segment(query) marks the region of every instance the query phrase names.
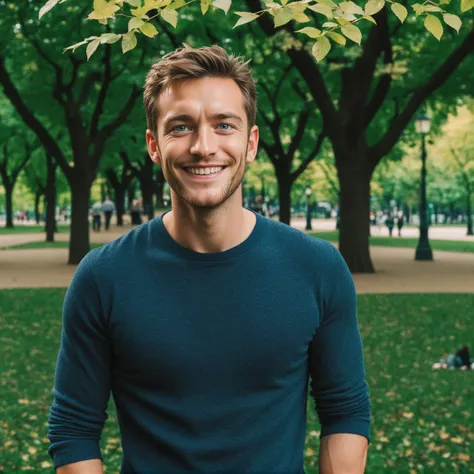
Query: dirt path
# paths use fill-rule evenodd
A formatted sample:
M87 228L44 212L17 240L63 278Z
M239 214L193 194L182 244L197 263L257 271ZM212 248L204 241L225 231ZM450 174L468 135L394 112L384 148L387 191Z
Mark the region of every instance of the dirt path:
M377 273L372 275L353 275L358 293L474 293L474 254L447 252L434 252L435 262L414 262L414 249L383 247L371 247L371 253ZM68 249L32 249L30 250L6 250L0 252L0 288L35 287L68 287L76 266L66 265Z

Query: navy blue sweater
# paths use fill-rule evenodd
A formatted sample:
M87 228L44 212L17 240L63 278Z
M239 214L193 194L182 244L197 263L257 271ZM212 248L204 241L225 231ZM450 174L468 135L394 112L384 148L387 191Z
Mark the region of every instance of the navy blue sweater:
M321 436L337 433L353 433L369 438L370 406L356 313L356 297L352 278L338 250L330 244L260 215L252 233L242 244L223 252L201 254L181 246L169 236L160 216L87 255L79 265L65 297L61 341L49 420L50 453L56 466L101 457L99 443L109 397L112 392L119 420L123 453L122 473L153 474L202 473L264 474L304 474L303 457L306 429L306 406L309 380L322 428Z

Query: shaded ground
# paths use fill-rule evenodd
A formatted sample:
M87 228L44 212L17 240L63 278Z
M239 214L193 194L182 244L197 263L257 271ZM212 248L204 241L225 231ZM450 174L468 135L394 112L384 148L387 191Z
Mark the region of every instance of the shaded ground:
M358 293L474 293L474 254L447 252L435 252L435 262L415 262L413 249L386 247L371 247L371 253L377 273L372 275L353 275ZM67 249L26 249L22 250L0 251L0 288L32 287L68 287L76 266L66 265L68 253Z

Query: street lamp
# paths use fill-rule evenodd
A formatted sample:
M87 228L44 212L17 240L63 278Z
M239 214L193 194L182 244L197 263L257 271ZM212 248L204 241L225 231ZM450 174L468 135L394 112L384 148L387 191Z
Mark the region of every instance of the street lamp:
M311 212L312 214L312 207L310 201L310 199L312 191L310 187L307 187L305 191L306 196L307 200L307 204L306 223L306 230L312 230L312 226L311 221L312 217Z
M415 256L415 260L425 261L429 261L433 260L433 256L429 241L428 234L427 204L426 193L426 149L425 138L430 130L430 118L421 113L415 121L416 132L420 134L422 139L421 148L421 156L422 164L420 182L420 220L419 227L420 233Z

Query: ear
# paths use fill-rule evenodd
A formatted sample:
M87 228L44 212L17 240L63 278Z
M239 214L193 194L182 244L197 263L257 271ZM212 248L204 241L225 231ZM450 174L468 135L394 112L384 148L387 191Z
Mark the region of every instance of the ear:
M248 141L247 155L246 158L246 163L251 163L255 160L258 149L259 135L259 130L257 125L255 125L251 128Z
M157 141L155 137L152 132L148 129L146 131L146 140L148 152L151 159L155 164L160 165L161 165L161 157L159 153L159 150Z

